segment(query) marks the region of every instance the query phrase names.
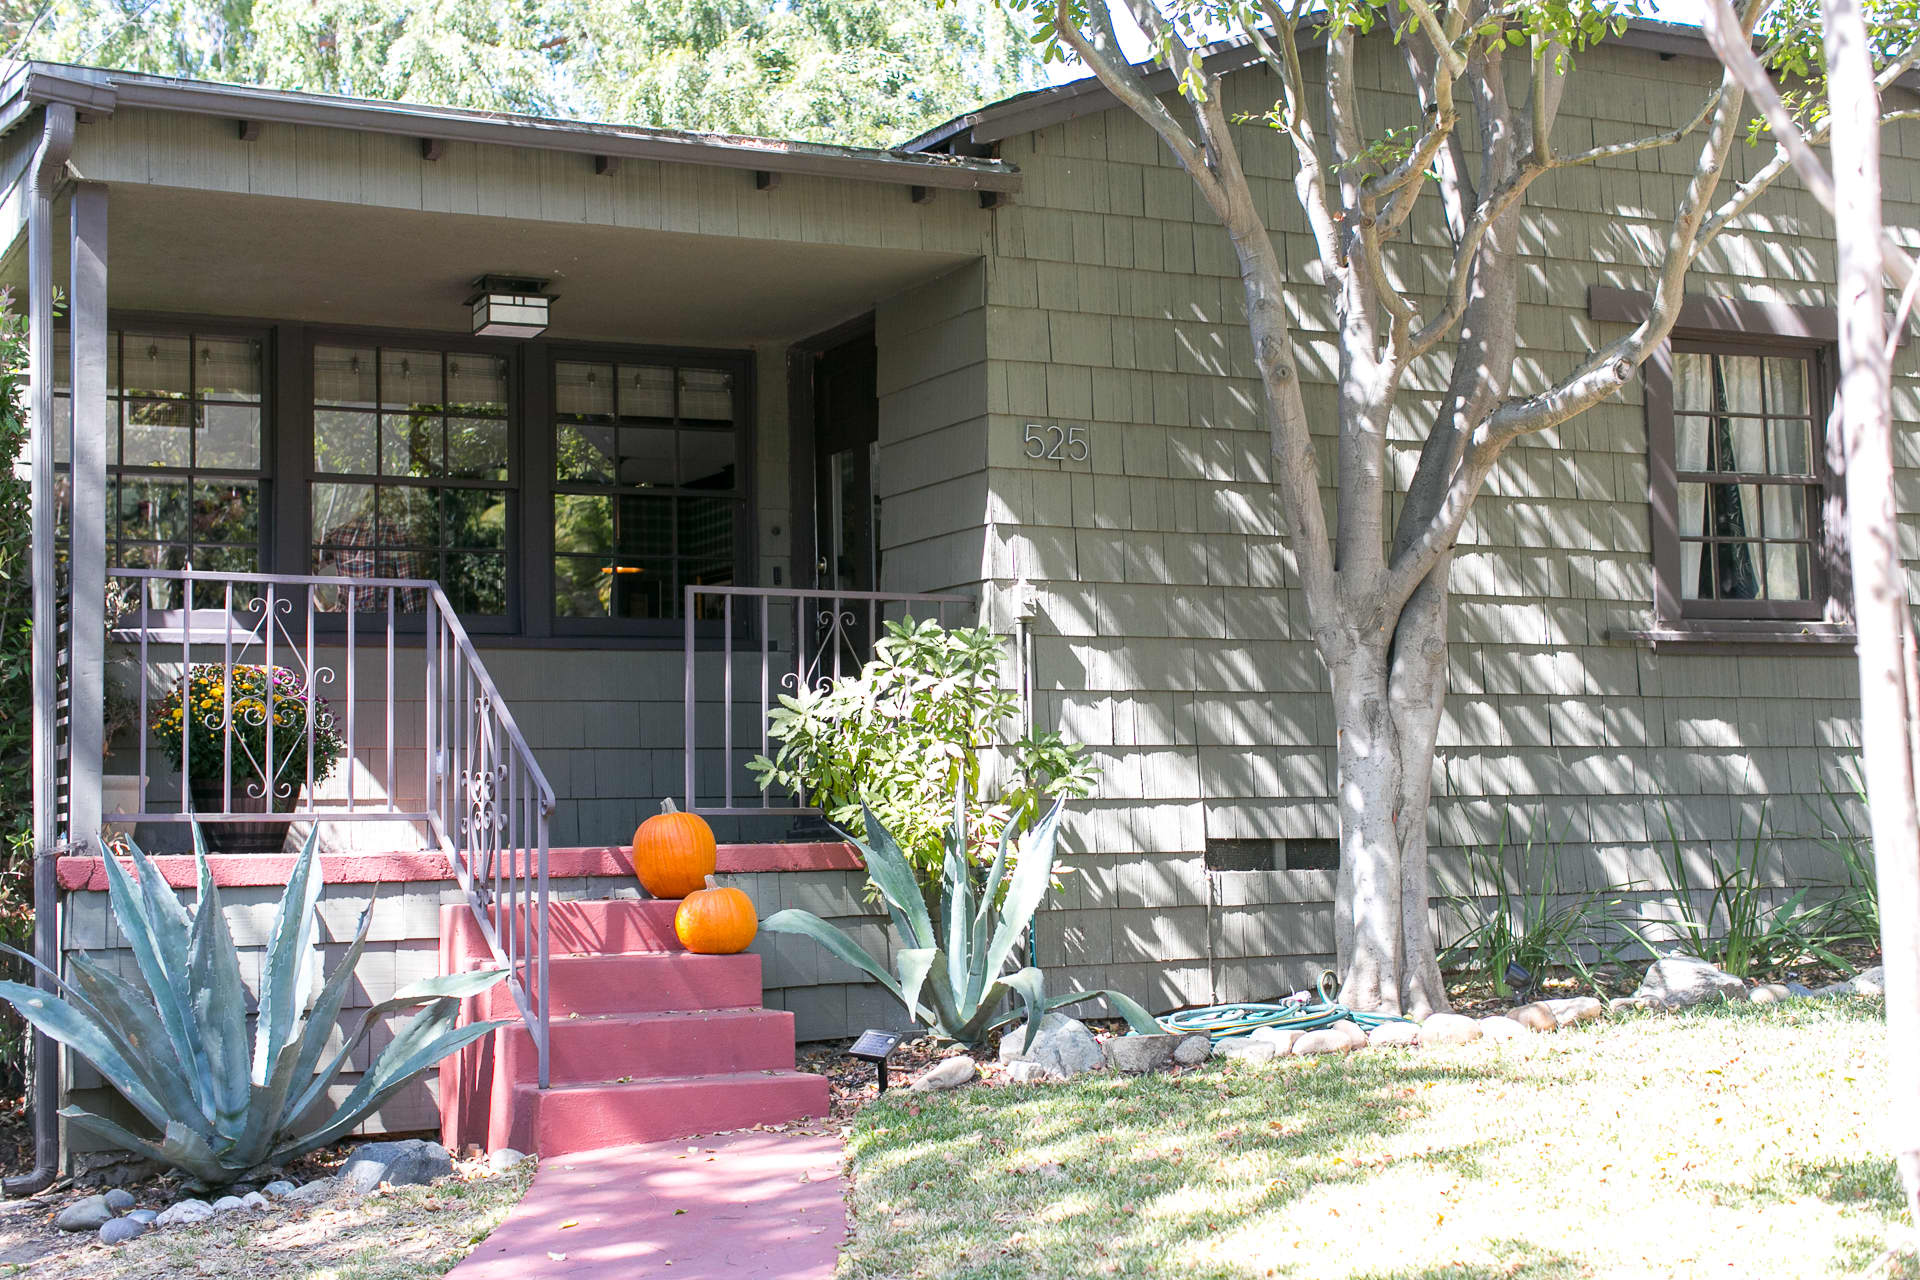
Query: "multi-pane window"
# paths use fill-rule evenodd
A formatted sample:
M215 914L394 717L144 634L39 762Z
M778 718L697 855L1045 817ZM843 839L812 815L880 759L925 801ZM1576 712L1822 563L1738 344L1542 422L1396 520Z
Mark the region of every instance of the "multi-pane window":
M261 567L264 436L262 406L263 350L258 338L180 332L152 333L114 331L109 334L107 368L108 552L111 565L121 567L255 572ZM70 419L70 345L62 333L55 354L58 463L66 467L66 429ZM150 584L148 606L162 609L181 608L174 583L157 580ZM199 607L219 606L223 589L211 583L197 591Z
M556 619L669 619L681 617L684 586L733 583L737 559L736 521L742 497L739 475L737 420L740 409L735 368L693 364L563 360L554 364L553 608Z
M456 610L465 615L502 616L508 612L507 565L511 499L508 369L504 358L482 352L356 345L318 345L313 353L314 451L310 520L313 573L346 578L436 578ZM337 611L348 609L348 592L321 593L322 608ZM356 597L364 608L386 606L373 592ZM425 601L402 601L418 609Z
M1818 619L1824 615L1829 587L1823 552L1823 509L1827 500L1820 363L1812 349L1744 348L1727 342L1676 342L1670 358L1670 382L1652 384L1656 523L1656 559L1662 615L1705 618Z

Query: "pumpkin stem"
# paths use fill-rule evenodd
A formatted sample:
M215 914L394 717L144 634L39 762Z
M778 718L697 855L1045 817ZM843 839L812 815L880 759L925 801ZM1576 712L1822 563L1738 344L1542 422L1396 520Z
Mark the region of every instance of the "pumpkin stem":
M706 888L710 890L718 890L720 887L715 876L711 874L704 877Z
M663 799L660 808L660 812L664 814L677 813L679 810L672 797L668 796Z

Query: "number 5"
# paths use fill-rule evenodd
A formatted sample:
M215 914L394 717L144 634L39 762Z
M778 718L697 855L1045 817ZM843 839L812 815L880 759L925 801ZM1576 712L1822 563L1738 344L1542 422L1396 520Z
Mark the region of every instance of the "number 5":
M1046 448L1043 437L1039 434L1040 428L1038 424L1029 423L1025 425L1023 441L1026 456L1036 459L1044 457L1046 452Z
M1084 462L1090 458L1090 446L1085 436L1083 427L1075 426L1067 428L1068 458L1073 461Z

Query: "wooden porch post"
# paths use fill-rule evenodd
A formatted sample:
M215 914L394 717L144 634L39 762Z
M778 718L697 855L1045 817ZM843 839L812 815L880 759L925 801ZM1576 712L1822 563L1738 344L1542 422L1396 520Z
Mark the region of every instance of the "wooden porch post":
M107 186L96 182L77 182L71 198L69 323L71 344L72 512L70 539L70 605L69 658L70 724L68 770L68 840L91 845L100 835L104 696L107 487Z

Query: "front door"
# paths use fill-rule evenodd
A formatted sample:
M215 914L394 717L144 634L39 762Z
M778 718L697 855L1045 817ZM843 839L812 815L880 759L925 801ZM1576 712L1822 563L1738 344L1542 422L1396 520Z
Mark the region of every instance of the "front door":
M838 591L872 591L877 589L879 568L878 535L879 507L873 488L878 433L876 351L870 334L822 353L815 364L814 405L816 548L816 587Z

